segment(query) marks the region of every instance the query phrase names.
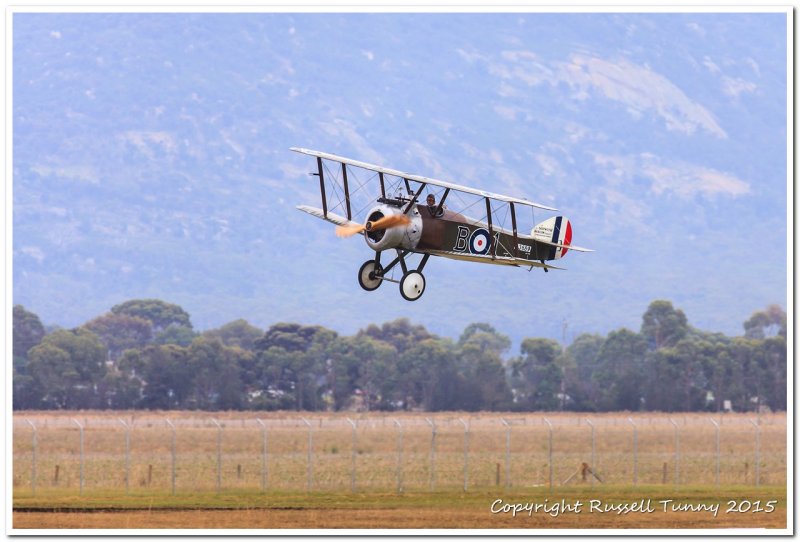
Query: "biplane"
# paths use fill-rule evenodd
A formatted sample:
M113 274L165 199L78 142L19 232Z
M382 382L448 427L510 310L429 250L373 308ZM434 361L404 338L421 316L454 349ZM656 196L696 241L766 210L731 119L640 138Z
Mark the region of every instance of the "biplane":
M410 302L419 299L425 291L426 281L422 272L431 255L489 264L544 269L564 269L547 263L564 257L571 250L585 252L592 251L572 245L572 225L564 216L555 216L535 225L528 236L518 230L519 210L525 208L530 209L532 222L534 209L553 211L557 209L521 198L511 197L404 172L319 151L293 147L289 149L316 158L317 171L309 174L318 177L322 208L300 205L298 209L336 225L337 235L344 237L362 235L375 256L362 264L357 275L359 285L366 291L374 291L385 281L398 283L402 297ZM381 259L385 251L396 256L385 265ZM468 212L484 215L477 219L466 216ZM399 264L401 271L399 279L393 274ZM365 197L366 191L372 185L374 193ZM422 258L413 266L411 258L416 256ZM427 190L424 204L421 199Z

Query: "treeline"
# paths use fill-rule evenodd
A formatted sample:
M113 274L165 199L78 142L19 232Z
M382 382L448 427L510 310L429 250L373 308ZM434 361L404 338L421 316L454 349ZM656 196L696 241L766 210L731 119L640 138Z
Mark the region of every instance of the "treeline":
M786 410L787 401L786 313L776 305L756 313L744 323L744 336L732 337L699 331L688 324L685 314L667 301L653 301L643 316L639 332L621 328L604 336L581 334L566 349L552 339L528 338L522 341L518 355L509 356L510 339L486 323L469 324L457 341L437 336L405 319L369 326L348 337L323 327L281 322L264 331L241 319L201 333L194 330L188 314L179 306L151 299L127 301L77 328L46 330L37 315L18 305L13 308L13 409L91 409L308 410L488 410L655 411Z

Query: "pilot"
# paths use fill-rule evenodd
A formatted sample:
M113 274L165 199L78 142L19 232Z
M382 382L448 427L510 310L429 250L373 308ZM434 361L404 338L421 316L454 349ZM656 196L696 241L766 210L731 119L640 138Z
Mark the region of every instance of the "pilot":
M426 201L431 216L436 216L436 209L437 209L435 196L432 194L428 194ZM438 216L444 213L441 210Z

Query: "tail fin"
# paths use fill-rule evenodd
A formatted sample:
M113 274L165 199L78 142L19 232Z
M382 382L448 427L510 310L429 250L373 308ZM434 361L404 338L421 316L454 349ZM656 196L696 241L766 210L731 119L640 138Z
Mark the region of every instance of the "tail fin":
M567 253L572 242L572 229L570 221L566 217L558 216L546 220L536 225L530 234L538 241L552 246L550 254L550 260L563 258Z

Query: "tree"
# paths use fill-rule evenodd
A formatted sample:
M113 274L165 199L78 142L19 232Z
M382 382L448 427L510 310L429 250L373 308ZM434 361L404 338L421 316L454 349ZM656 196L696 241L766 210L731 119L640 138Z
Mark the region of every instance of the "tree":
M728 382L732 377L732 360L729 352L730 348L730 339L719 333L706 333L694 330L691 335L676 345L680 347L682 342L689 340L693 343L694 349L685 352L695 359L687 360L691 371L685 371L683 385L687 387L692 386L697 389L695 401L698 409L722 411ZM692 401L691 397L686 397L687 401Z
M388 409L392 406L391 392L397 380L396 368L397 352L393 346L385 342L376 340L364 334L360 334L353 337L338 337L329 346L326 353L326 381L333 408L338 411L349 406L355 394L360 392L365 410Z
M92 408L97 406L96 386L106 373L106 351L99 338L88 330L79 328L71 331L59 330L45 337L40 344L29 351L28 372L42 393L42 407L47 408L67 409Z
M565 385L565 391L567 396L566 407L571 410L586 411L592 411L596 409L599 396L593 376L598 364L598 357L605 341L604 337L591 334L580 334L567 349L565 353L570 362L566 364Z
M26 358L29 350L40 343L45 335L45 329L37 315L28 311L21 305L15 305L13 308L13 354L14 358Z
M361 375L361 366L365 361L369 348L367 344L379 342L366 336L359 337L338 337L328 346L324 370L326 374L325 379L326 390L324 396L326 407L337 411L348 407L358 389L358 380Z
M29 365L29 373L42 394L40 402L41 407L47 409L60 409L74 407L74 390L80 383L79 375L73 366L68 352L51 344L41 344L31 349Z
M730 353L730 345L725 345L724 347L720 347L717 356L707 362L705 366L706 378L709 384L709 388L714 398L713 410L719 412L723 409L725 399L731 400L731 389L735 386L735 382L740 379L736 365Z
M513 396L506 377L506 372L502 362L496 354L487 352L482 356L478 357L466 373L465 378L467 382L466 390L473 386L476 392L474 396L475 400L474 410L481 410L503 411L511 409L513 402ZM462 404L469 399L469 395L460 396ZM464 404L465 409L473 410L473 409Z
M558 342L550 339L527 338L521 344L521 357L511 362L513 387L517 408L524 410L557 410L560 403L558 396L561 386L562 373L555 361L561 352L561 347Z
M760 374L761 369L755 361L755 351L759 345L759 341L742 337L736 337L731 342L729 349L732 362L731 366L732 378L728 381L726 398L731 400L733 409L741 412L750 411L757 407L761 392L759 383L764 380Z
M111 312L115 314L123 314L143 318L150 321L153 327L153 331L156 335L161 332L171 325L175 325L191 329L192 327L188 313L178 305L172 304L156 299L135 299L113 306Z
M785 337L779 333L764 339L737 337L733 339L727 349L730 359L729 368L725 376L726 388L726 398L731 400L735 410L740 411L755 410L765 406L775 410L785 410L787 406L787 368L788 354Z
M40 344L46 333L45 329L37 315L28 311L21 305L14 305L13 310L13 330L12 377L13 387L12 396L14 409L40 408L43 393L39 384L28 372L28 353L34 347Z
M142 400L143 394L143 385L142 380L130 373L120 369L117 365L109 369L98 385L98 393L102 407L117 410L123 410L137 408Z
M597 355L597 366L592 376L597 392L597 409L601 411L622 410L638 411L641 407L644 390L644 361L646 349L646 344L643 336L626 329L610 332Z
M760 388L769 407L773 410L786 410L787 406L787 347L785 338L782 334L764 339L759 346L759 359L763 370Z
M367 335L374 339L393 345L400 355L416 344L427 339L435 337L430 333L421 325L412 325L407 318L401 318L396 320L382 324L380 327L376 325L372 324L365 329L358 332L358 335Z
M166 345L171 344L185 347L190 345L198 335L198 334L189 327L176 324L171 324L159 334L155 338L153 342L160 345Z
M460 408L471 411L482 410L507 410L511 407L513 397L506 376L506 372L501 356L510 346L511 342L508 337L499 333L490 324L469 324L458 341L458 369L462 382L458 403Z
M20 410L41 409L46 407L42 403L44 392L39 381L33 377L25 370L17 369L16 363L12 370L13 378L12 398L14 410Z
M456 370L455 347L449 339L430 338L419 342L405 350L398 359L399 388L401 392L401 401L406 409L417 406L426 411L445 410L453 410L458 403L459 377Z
M246 350L253 350L256 342L265 332L250 324L245 319L239 319L223 325L219 328L208 330L203 333L203 336L210 338L217 338L226 346L236 346Z
M187 363L194 375L192 388L188 400L189 406L202 410L233 410L242 408L244 401L243 387L240 376L240 369L238 352L243 352L240 348L226 348L220 340L203 337L197 337L189 347Z
M685 336L688 330L687 318L683 312L674 308L671 302L663 300L652 301L643 317L640 333L645 339L650 349L658 349L675 345L679 340Z
M768 306L766 310L756 312L744 323L745 337L755 339L762 339L777 336L786 337L787 331L787 323L785 311L779 306L775 304Z
M189 362L189 353L187 348L172 344L168 345L149 345L140 351L129 351L124 354L119 366L131 369L140 374L145 383L141 401L141 405L146 408L167 410L174 409L187 408L194 383L195 371Z
M491 325L484 323L472 323L467 326L459 338L458 345L462 350L467 346L470 348L476 348L482 351L490 351L496 353L499 357L510 348L511 344L509 337L498 332Z
M142 348L152 339L152 325L150 321L140 317L123 314L107 313L88 322L83 326L98 336L108 350L108 359L117 361L124 350L134 348Z
M670 348L665 348L662 356L656 356L656 359L664 359L671 366L666 370L662 371L656 370L653 374L659 375L658 379L653 382L653 386L659 387L665 402L661 405L648 403L648 407L669 411L691 411L702 410L706 408L706 391L710 388L705 376L704 366L709 352L712 348L711 343L695 336L682 339L674 346Z
M268 408L294 408L298 410L318 410L323 404L321 394L325 380L327 353L327 348L336 337L336 333L320 326L306 326L290 323L279 323L270 327L261 339L254 343L256 358L255 365L256 391L261 397L257 402Z

